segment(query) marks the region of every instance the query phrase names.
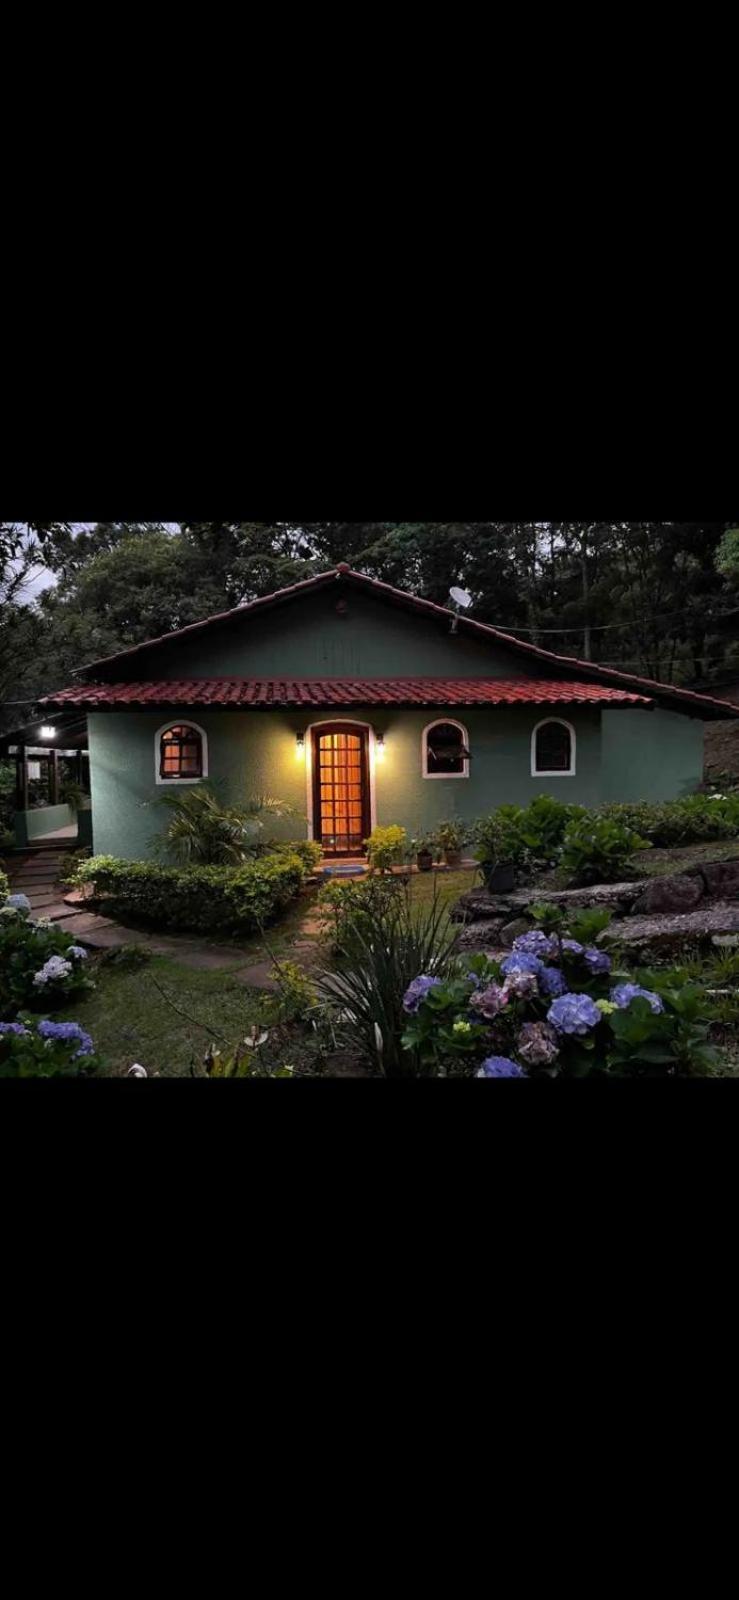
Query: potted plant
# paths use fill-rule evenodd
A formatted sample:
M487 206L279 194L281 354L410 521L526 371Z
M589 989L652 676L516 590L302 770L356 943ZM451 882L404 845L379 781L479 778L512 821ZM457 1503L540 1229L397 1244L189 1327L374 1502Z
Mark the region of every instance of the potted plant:
M432 870L435 857L435 839L433 835L422 834L411 841L411 852L415 853L418 872L428 872ZM438 850L436 855L438 859Z
M407 835L405 829L397 825L391 825L386 827L376 826L368 840L364 841L367 849L370 866L374 872L381 873L390 872L394 866L402 864L407 848Z
M466 825L457 819L453 819L441 823L436 829L435 840L438 847L443 853L447 866L451 868L457 868L461 865L462 857L462 849L468 838L468 830Z
M512 811L516 808L503 808L479 820L475 827L474 833L476 845L475 858L480 864L486 889L491 893L507 893L515 887L516 867L521 858L523 843L517 832L513 817L505 815L506 809Z

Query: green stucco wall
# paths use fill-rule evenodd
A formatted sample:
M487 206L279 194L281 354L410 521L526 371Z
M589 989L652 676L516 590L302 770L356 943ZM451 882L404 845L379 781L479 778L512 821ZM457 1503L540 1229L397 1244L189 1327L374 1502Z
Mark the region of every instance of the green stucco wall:
M602 787L604 800L634 800L657 801L677 798L694 791L704 778L704 724L700 719L661 709L647 713L633 709L603 712L602 751Z
M417 675L443 677L517 677L542 674L537 665L530 669L512 661L506 650L449 631L449 620L432 621L362 595L333 589L271 610L260 617L246 617L201 635L197 634L152 653L143 652L111 670L113 677L172 679L221 675L251 677L381 677ZM338 600L346 599L348 611L342 618L335 612Z
M540 792L591 806L605 800L671 798L695 788L702 775L702 723L670 712L573 710L567 715L577 734L577 773L573 778L532 778L530 774L531 733L543 714L538 708L469 708L458 716L468 731L472 756L470 779L423 779L421 763L422 729L443 712L366 709L351 713L385 739L385 755L375 763L376 819L381 823L399 822L412 833L454 816L470 819L504 802L525 803ZM178 786L157 786L155 776L155 736L168 720L159 712L94 713L88 716L95 852L134 858L152 856L152 836L166 829L167 811L155 804L160 795L175 792ZM306 753L297 751L296 734L329 717L320 713L272 711L198 712L192 717L208 736L209 776L222 798L238 804L252 796L266 793L291 801L299 815L271 825L278 837L307 836Z

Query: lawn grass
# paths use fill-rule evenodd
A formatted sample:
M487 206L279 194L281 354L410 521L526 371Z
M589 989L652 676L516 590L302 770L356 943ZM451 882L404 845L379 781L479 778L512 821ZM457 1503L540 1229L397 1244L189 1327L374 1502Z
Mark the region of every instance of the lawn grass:
M133 967L107 960L90 965L97 988L82 1005L76 1004L57 1014L60 1020L76 1020L89 1032L104 1063L102 1076L122 1076L134 1062L141 1063L151 1075L182 1077L201 1072L203 1057L209 1043L222 1035L226 1047L236 1042L254 1022L263 1022L274 1004L266 993L242 984L228 971L193 971L165 957L155 957ZM177 1014L162 996L157 983L176 1007L188 1017Z

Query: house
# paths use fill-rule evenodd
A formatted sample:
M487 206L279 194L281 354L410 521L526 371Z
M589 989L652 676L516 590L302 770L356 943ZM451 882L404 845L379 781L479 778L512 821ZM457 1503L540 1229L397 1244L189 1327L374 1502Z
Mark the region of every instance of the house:
M401 823L413 834L452 816L470 820L504 802L524 803L544 792L591 806L604 801L669 799L692 792L703 778L703 721L739 716L739 709L718 700L550 653L489 626L340 566L227 612L81 668L78 683L42 701L44 718L58 722L86 714L90 764L94 850L128 858L146 858L168 819L156 799L208 778L231 804L264 793L292 802L299 816L275 825L284 837L306 834L321 841L325 855L356 855L374 824Z

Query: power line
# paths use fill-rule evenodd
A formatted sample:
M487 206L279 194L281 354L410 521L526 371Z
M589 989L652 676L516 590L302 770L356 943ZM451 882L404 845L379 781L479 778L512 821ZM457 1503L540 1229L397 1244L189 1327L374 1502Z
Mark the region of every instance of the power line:
M684 608L679 612L667 615L655 614L625 622L606 624L574 623L567 627L548 628L544 627L526 627L498 625L506 632L532 634L566 634L582 632L587 628L591 632L633 628L647 622L665 622L686 617ZM735 615L734 610L716 615L708 614L704 620L709 622L721 620L725 617Z

